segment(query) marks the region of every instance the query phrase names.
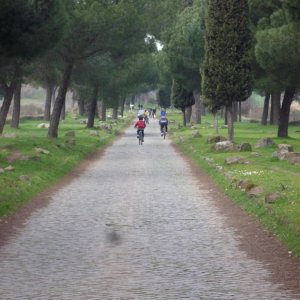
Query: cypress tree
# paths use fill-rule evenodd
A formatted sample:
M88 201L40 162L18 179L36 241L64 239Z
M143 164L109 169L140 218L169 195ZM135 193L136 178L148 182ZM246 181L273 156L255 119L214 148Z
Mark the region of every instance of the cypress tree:
M228 134L229 140L233 141L233 129L232 106L233 102L245 101L251 94L251 81L250 58L251 37L249 26L249 10L247 0L228 0L224 1L212 0L207 0L206 4L205 27L206 25L205 47L205 58L202 70L203 79L202 86L206 104L214 113L223 106L226 107L228 123Z

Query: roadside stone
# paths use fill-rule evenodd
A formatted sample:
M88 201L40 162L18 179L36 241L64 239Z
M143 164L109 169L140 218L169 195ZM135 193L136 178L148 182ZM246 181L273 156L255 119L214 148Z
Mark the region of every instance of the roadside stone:
M68 137L75 137L75 131L70 131L66 132L65 136Z
M49 126L49 123L41 123L37 125L37 128L41 129L45 128L49 128L50 124Z
M236 149L241 152L250 152L252 151L252 147L251 146L249 143L243 143L241 144L236 146Z
M255 147L256 148L262 148L269 147L275 145L274 141L270 138L262 138L264 139L260 139L257 143Z
M295 156L288 157L288 161L294 165L300 165L300 159L300 153L296 153L299 154L299 155Z
M68 139L66 142L67 145L75 145L76 144L76 140L71 138L72 139Z
M89 134L91 136L99 136L99 132L95 130L91 130Z
M238 156L234 157L229 157L225 158L224 164L228 165L237 164L244 164L245 162L245 158L243 157Z
M218 152L225 152L234 150L234 144L232 142L228 141L221 141L223 142L218 142L212 147L213 149L214 150Z
M14 151L14 152L10 154L10 155L6 157L6 162L11 163L17 160L21 160L26 161L24 160L29 160L29 158L28 157L23 155L20 151Z
M264 188L261 186L255 186L251 188L247 193L250 198L257 198L261 196L264 192Z
M289 144L278 144L277 147L278 151L283 152L281 151L289 152L293 152L294 150L293 151L293 146Z
M192 137L195 138L199 138L203 136L201 135L199 130L195 130L193 131L192 132Z
M227 139L225 137L221 136L211 136L207 138L207 143L212 144L220 142L227 141Z
M35 148L36 153L42 154L46 154L47 155L51 153L46 149L41 148L37 147L38 148Z
M240 180L239 182L238 180L237 187L240 189L247 192L253 188L255 187L254 183L250 182L252 181L246 180Z
M273 152L272 156L274 157L278 157L279 160L283 160L287 159L288 153L293 153L293 147L291 145L287 144L278 144L277 147L277 151Z
M0 174L5 173L5 170L2 168L0 168Z
M6 138L17 138L17 134L15 133L4 133L2 136Z
M251 156L255 157L259 157L263 155L262 154L258 152L253 152L252 151Z
M265 196L265 203L271 203L269 204L277 202L282 196L279 192L273 192L275 193L270 193Z
M16 168L10 165L7 167L3 169L6 171L14 171L15 169Z
M26 175L22 175L18 178L22 181L26 181L31 182L31 180L32 180L30 176Z

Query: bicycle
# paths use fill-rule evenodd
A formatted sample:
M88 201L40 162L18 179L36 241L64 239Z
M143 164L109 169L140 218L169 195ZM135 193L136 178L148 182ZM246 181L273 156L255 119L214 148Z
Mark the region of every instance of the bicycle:
M163 126L163 130L162 133L163 139L165 139L167 132L166 133L166 128L167 127Z
M139 145L143 145L142 144L144 140L143 139L143 131L141 130L139 130L138 137Z

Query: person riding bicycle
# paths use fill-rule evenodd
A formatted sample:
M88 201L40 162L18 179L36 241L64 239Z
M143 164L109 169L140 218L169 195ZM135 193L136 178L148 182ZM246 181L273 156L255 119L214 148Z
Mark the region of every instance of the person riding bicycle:
M144 121L149 124L149 114L148 110L144 110Z
M161 116L159 120L160 129L161 133L161 137L163 135L164 127L165 129L166 134L168 130L168 120L166 116Z
M144 128L146 128L146 124L144 120L143 121L143 116L140 115L138 118L140 119L135 123L134 128L137 128L137 137L139 137L139 133L141 130L143 139L144 141Z

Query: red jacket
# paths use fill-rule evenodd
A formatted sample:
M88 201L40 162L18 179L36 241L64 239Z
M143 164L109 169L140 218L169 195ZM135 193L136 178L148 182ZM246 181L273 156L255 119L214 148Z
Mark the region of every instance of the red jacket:
M146 126L145 122L142 120L138 120L135 124L134 128L135 127L136 127L140 129L144 129Z

